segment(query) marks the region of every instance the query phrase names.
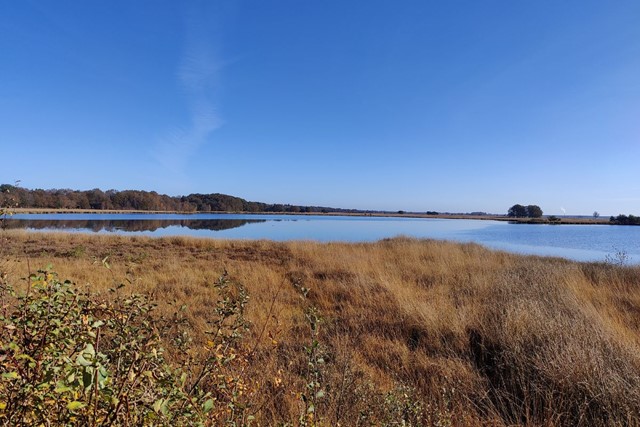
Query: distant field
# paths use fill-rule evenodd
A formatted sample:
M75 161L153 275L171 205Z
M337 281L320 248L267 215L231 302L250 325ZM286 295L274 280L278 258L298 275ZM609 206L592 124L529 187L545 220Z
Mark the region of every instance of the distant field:
M48 234L9 231L2 234L1 261L13 282L50 263L58 274L93 292L104 292L118 282L127 284L121 292L142 292L158 301L160 316L172 316L176 307L185 303L195 348L206 348L206 328L216 296L210 285L226 270L231 280L245 285L250 299L247 314L252 326L241 347L248 364L231 372L249 384L243 398L261 426L299 420L305 405L300 399L309 380L307 346L311 336L305 309L316 307L321 318L317 340L325 363L318 369L323 395L317 399L313 421L320 425L361 425L400 425L391 423L403 419L413 425L585 425L640 425L640 267L579 263L558 259L520 256L487 250L478 245L398 238L369 244L213 240ZM307 300L300 298L300 288L309 289Z

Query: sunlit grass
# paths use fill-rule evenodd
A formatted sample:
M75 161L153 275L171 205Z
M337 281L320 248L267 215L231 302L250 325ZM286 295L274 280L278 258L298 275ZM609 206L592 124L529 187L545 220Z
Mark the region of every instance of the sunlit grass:
M4 234L2 253L9 275L17 278L50 263L61 277L71 279L79 286L100 293L117 283L126 283L126 289L150 295L160 303L159 312L171 316L174 300L189 307L187 313L196 343L206 343L205 324L214 296L208 286L224 271L247 288L250 299L247 315L253 326L244 344L252 356L244 374L253 381L260 408L257 418L263 426L300 417L300 392L306 384L304 347L310 340L304 310L312 303L322 315L319 339L327 360L321 377L327 395L319 400L315 420L324 425L354 425L359 413L367 413L372 424L383 424L404 410L416 415L413 419L428 425L638 425L640 417L640 268L599 263L577 263L561 259L520 256L488 250L478 245L401 238L372 243L335 243L207 240L181 237L159 238L32 233L13 231ZM307 302L301 299L296 285L310 289Z

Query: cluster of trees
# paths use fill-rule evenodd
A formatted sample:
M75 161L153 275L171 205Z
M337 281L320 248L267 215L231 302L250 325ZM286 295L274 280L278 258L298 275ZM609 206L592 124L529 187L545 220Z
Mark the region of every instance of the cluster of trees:
M538 218L542 217L543 213L542 209L536 205L529 205L525 206L523 205L517 204L508 209L508 217L525 218Z
M152 192L130 190L122 191L110 190L105 192L99 189L84 191L65 189L52 189L48 190L38 189L31 190L3 183L0 187L0 205L5 206L12 206L28 208L75 209L92 209L105 210L109 209L132 210L166 210L189 211L194 209L185 202L180 198L172 197Z
M349 209L344 209L316 206L302 206L286 204L270 204L259 202L252 202L238 197L217 193L213 194L192 194L179 198L194 210L200 212L224 211L255 212L277 212L300 213L308 213L313 212L317 213L338 212L358 212L357 210Z
M640 225L640 217L632 215L623 215L621 214L616 217L612 216L610 218L610 222L614 224L621 225Z
M298 213L311 212L320 213L333 212L354 213L363 211L316 206L303 206L284 204L270 204L258 202L251 202L238 197L218 193L212 194L191 194L187 196L170 196L153 191L129 190L121 191L113 190L103 191L99 189L95 189L84 191L65 189L36 189L32 190L9 184L1 184L0 189L0 206L9 206L25 208L62 209L130 210L159 211L203 212L227 211L240 212L285 212Z

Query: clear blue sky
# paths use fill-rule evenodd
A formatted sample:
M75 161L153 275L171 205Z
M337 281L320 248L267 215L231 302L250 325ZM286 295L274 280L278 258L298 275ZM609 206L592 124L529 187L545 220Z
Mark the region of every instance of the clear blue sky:
M118 1L78 0L22 1L0 0L0 183L19 181L25 188L144 189L172 195L221 192L257 201L369 209L505 212L514 203L539 204L547 214L640 213L640 1L628 1L456 1L280 1Z

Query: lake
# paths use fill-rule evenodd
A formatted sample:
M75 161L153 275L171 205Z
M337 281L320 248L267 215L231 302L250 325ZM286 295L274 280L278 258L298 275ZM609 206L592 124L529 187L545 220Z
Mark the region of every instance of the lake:
M362 242L373 241L401 235L419 238L441 239L462 242L475 242L488 247L517 253L556 256L582 261L603 261L607 256L613 257L622 252L630 263L640 263L640 227L607 225L565 225L513 224L508 222L484 220L338 216L236 214L204 214L17 214L7 220L7 227L50 232L111 233L130 235L165 236L187 236L232 239L267 239L279 241L300 240Z

